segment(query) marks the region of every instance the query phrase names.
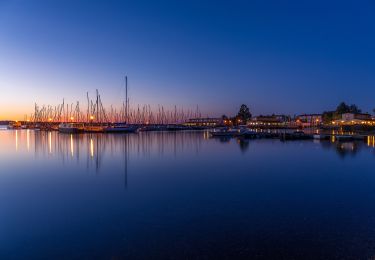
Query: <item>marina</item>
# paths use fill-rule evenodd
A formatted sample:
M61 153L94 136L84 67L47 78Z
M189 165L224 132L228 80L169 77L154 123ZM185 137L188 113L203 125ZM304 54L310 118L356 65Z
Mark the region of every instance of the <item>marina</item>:
M375 26L374 4L370 1L180 1L94 1L0 0L0 260L92 260L315 260L346 259L375 260L375 87Z
M37 131L29 129L8 130L0 131L0 159L2 170L0 181L2 185L0 200L4 210L2 215L3 231L0 236L0 258L8 259L15 255L21 257L36 258L42 254L49 259L57 255L67 258L104 258L111 257L152 259L157 251L160 259L170 257L183 258L187 249L192 258L204 254L212 259L227 258L241 253L245 247L255 255L263 255L264 259L287 258L297 258L303 254L316 259L335 258L367 259L373 252L371 244L375 242L374 221L368 217L374 209L372 201L375 197L374 177L372 167L375 154L375 143L372 137L367 142L357 141L344 142L297 140L284 143L277 139L210 138L209 131L146 131L135 134L107 134L101 133L67 134L56 131ZM231 244L232 237L228 237L228 232L235 232L236 245ZM279 242L268 246L270 236ZM317 249L313 245L332 241ZM214 250L205 251L208 242ZM283 253L267 249L276 247ZM104 236L108 243L102 244ZM102 243L98 250L97 243Z

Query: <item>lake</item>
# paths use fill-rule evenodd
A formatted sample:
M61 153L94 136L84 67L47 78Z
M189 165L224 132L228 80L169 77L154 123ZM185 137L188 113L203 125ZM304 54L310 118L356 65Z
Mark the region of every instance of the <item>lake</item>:
M295 259L373 259L375 255L375 144L372 139L365 142L296 141L284 142L275 139L247 140L210 138L208 132L153 132L134 134L88 134L74 135L28 130L0 130L0 259Z

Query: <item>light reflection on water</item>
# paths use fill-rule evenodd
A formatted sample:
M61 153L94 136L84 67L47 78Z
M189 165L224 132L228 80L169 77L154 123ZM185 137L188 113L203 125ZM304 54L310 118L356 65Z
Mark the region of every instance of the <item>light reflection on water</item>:
M212 139L207 132L163 132L132 134L85 134L75 135L29 130L0 131L0 203L2 210L0 217L0 259L62 258L195 259L234 259L243 258L276 259L298 259L349 258L366 259L374 255L375 235L375 179L373 164L375 157L374 138L370 137L362 142L300 141L281 142L277 140Z
M69 157L74 158L89 157L98 159L104 153L110 153L111 156L116 153L125 151L125 145L130 152L139 156L149 156L153 153L162 156L166 151L173 152L173 154L182 153L187 149L192 149L199 153L201 144L206 140L212 140L209 135L209 131L176 133L171 132L143 133L131 135L125 134L109 135L111 134L60 134L57 132L48 132L28 130L15 130L13 131L4 131L0 136L2 140L2 146L6 148L7 153L12 153L11 143L14 142L15 151L22 153L28 152L38 156L48 157L47 154L53 154L63 161L68 160ZM339 142L332 136L329 142L321 140L313 140L314 144L319 144L325 149L331 148L335 149L339 155L345 152L357 152L357 148L361 148L366 145L371 148L375 148L375 136L368 136L364 142L357 141L347 142ZM247 140L239 138L235 139L223 137L213 140L220 143L229 143L233 141L237 143L242 152L246 152L252 140Z

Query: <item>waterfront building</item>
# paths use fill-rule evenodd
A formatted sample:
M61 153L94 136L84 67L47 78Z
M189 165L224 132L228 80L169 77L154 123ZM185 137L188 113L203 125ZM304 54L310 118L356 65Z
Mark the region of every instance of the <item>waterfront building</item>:
M367 113L343 113L341 119L335 120L332 122L333 124L342 125L359 125L368 124L373 125L375 122L371 115Z
M259 115L261 116L253 117L251 120L248 124L251 128L251 126L260 127L289 127L290 125L290 117L285 115L265 115L267 116Z
M295 121L297 125L297 126L306 128L309 127L316 127L321 125L323 120L322 119L322 114L302 114L297 116Z
M184 123L185 126L196 127L214 127L223 125L223 123L224 123L222 118L193 118Z

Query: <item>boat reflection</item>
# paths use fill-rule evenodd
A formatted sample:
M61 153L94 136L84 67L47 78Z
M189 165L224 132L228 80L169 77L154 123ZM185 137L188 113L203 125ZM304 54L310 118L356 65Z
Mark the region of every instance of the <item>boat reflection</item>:
M339 142L337 143L336 144L336 151L339 156L343 158L350 155L353 156L355 156L358 152L360 147L357 142L345 142L341 143Z
M153 132L145 132L137 134L102 134L98 133L86 134L62 134L54 131L50 132L44 131L22 130L16 130L9 132L15 141L15 146L16 152L28 153L40 159L53 159L59 161L63 164L74 162L80 164L84 162L87 169L95 168L96 172L100 173L104 157L113 160L117 162L124 161L123 167L126 168L127 162L131 158L149 158L156 155L161 157L169 153L176 157L183 154L186 149L191 149L196 155L200 153L202 142L208 139L208 133L204 132Z
M251 146L250 142L269 142L266 140L260 140L234 139L225 137L213 139L209 137L209 133L205 131L167 132L142 132L138 134L102 134L98 133L86 134L62 134L57 132L53 132L26 130L15 130L7 133L13 137L15 150L19 153L28 153L38 158L45 159L45 158L57 160L64 164L74 162L81 164L83 163L87 169L95 169L96 173L100 173L104 158L115 161L117 163L124 161L122 168L126 168L129 160L138 158L145 159L155 156L161 157L169 155L175 158L180 155L183 156L186 151L192 152L199 155L202 151L201 147L204 142L220 143L226 146L231 144L233 140L238 146L242 153L247 153ZM325 149L334 149L339 156L343 158L349 155L354 156L358 151L364 147L368 147L375 148L375 136L368 136L365 142L358 141L340 142L336 140L327 141L319 140L314 140L313 143L319 145Z
M239 146L242 153L245 153L247 150L248 152L248 150L250 146L250 140L243 139L239 138L238 140L237 138L237 142Z

